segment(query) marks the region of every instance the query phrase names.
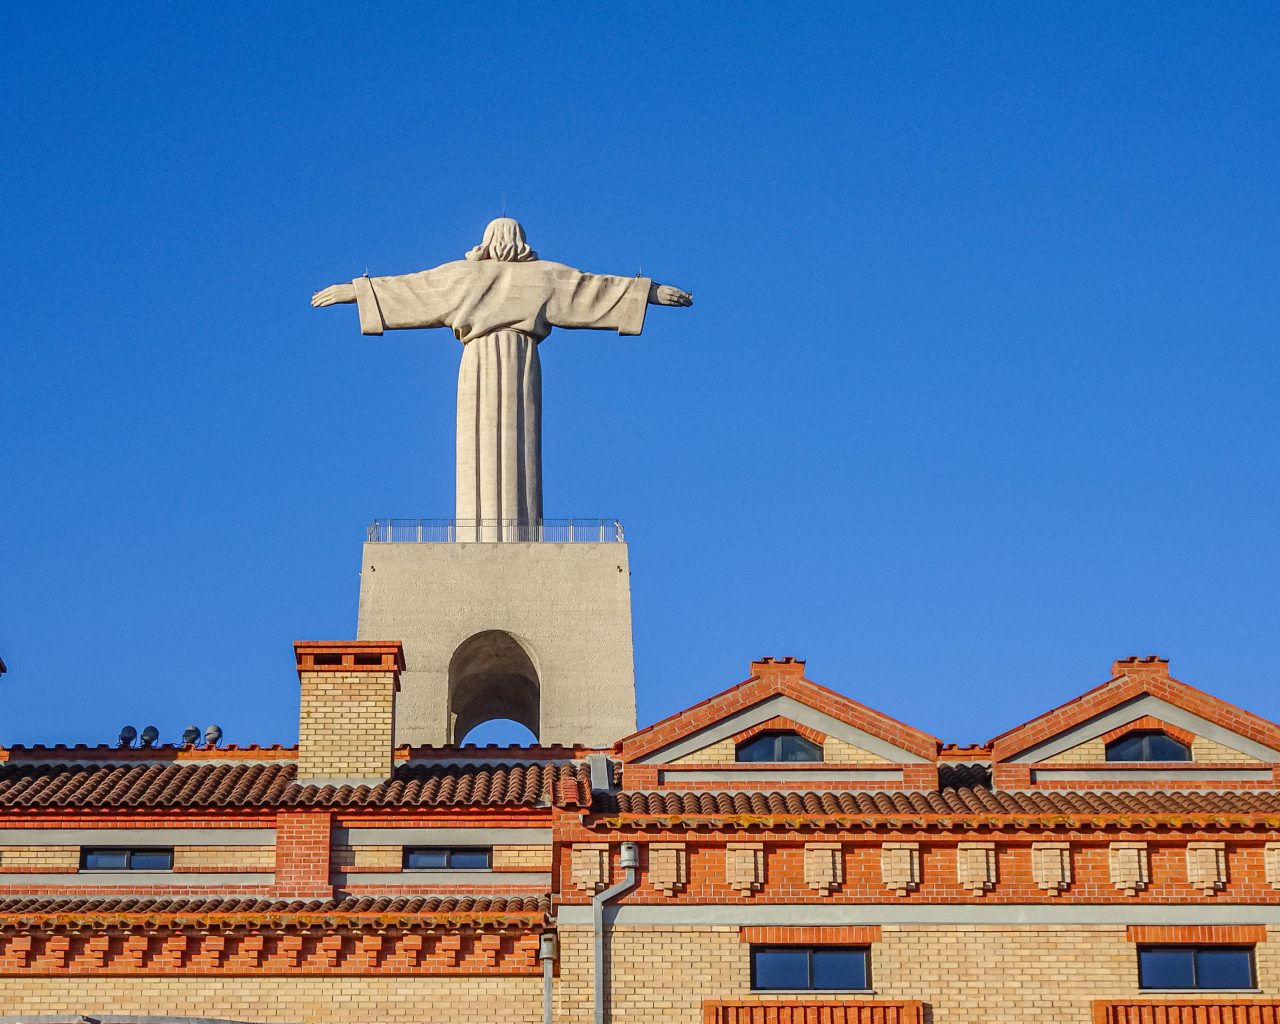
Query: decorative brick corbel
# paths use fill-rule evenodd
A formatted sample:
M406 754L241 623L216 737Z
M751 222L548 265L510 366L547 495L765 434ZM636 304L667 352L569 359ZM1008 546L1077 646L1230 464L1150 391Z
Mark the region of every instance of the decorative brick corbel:
M444 961L444 966L451 967L456 967L461 953L462 935L454 933L440 936L435 948Z
M21 968L26 968L29 964L32 956L33 946L33 939L30 934L13 936L5 945L5 957L12 963Z
M485 959L486 967L496 967L501 953L502 937L501 933L486 933L480 936L478 944L480 950Z
M97 969L103 968L110 950L111 937L106 934L96 934L90 936L85 944L84 951L86 959L86 966Z
M384 940L383 935L373 934L361 935L358 941L358 949L363 966L370 970L376 969L383 948Z
M725 875L727 884L743 896L748 896L762 889L765 875L765 861L763 844L729 843L726 848Z
M685 844L681 843L649 844L649 876L651 884L669 897L686 887L688 880L688 856Z
M183 965L189 945L189 937L182 933L177 933L166 936L161 943L161 951L158 964L163 968L173 970L179 970Z
M536 968L538 964L538 956L540 945L540 936L535 933L527 933L518 937L516 941L516 954L520 965L529 968Z
M960 886L975 896L980 896L993 889L997 880L997 872L995 844L991 842L962 842L957 845L957 880Z
M1070 844L1065 842L1045 842L1031 844L1033 878L1037 886L1046 891L1047 895L1056 896L1070 887L1073 880L1070 848Z
M62 934L55 934L46 939L44 947L44 958L49 961L48 965L60 969L66 967L72 940L70 936Z
M277 946L277 952L283 959L286 966L292 968L298 967L304 943L303 935L289 933L280 937Z
M1225 844L1221 842L1191 842L1187 844L1186 855L1187 878L1190 886L1199 890L1205 896L1213 895L1225 888L1227 877L1227 865Z
M405 934L400 937L399 946L399 951L408 965L414 968L421 963L427 943L425 936L418 934Z
M804 850L804 879L807 886L824 896L830 895L832 891L841 887L844 882L844 860L842 843L806 843Z
M572 880L574 885L590 893L596 893L606 888L609 878L609 844L599 843L575 844L572 853Z
M881 872L883 885L899 896L905 896L919 888L921 877L921 866L919 844L912 842L888 842L881 845Z
M244 961L246 966L255 968L260 966L263 958L265 946L265 936L256 933L244 936L238 944L237 953Z
M318 949L325 966L330 967L336 967L342 954L344 943L344 936L339 933L331 933L323 935L318 944Z
M1133 896L1146 888L1150 880L1148 851L1146 842L1112 842L1109 847L1109 873L1112 884L1127 896Z
M193 966L203 969L216 969L221 966L227 947L227 940L224 935L202 935L196 954L192 959Z
M141 969L147 961L150 944L150 937L144 934L132 933L126 937L121 954L122 965L135 971Z

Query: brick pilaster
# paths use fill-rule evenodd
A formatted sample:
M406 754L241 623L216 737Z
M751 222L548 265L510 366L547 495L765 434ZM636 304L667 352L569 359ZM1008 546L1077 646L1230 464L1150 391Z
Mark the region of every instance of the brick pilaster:
M329 811L308 810L301 811L281 811L276 818L276 870L274 895L285 898L330 898L334 894L330 880L331 818Z

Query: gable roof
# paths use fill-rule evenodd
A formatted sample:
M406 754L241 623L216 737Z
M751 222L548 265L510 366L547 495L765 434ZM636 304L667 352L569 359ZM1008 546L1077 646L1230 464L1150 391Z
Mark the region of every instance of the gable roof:
M1118 660L1112 665L1112 677L1105 683L990 740L993 761L1034 760L1033 754L1052 756L1058 746L1066 749L1146 717L1168 722L1198 735L1206 735L1266 762L1280 762L1280 726L1168 675L1168 660L1151 656Z
M708 744L721 737L709 734L713 728L729 737L768 719L781 716L829 735L856 734L849 742L882 754L887 761L899 760L936 761L941 742L936 738L805 678L805 661L788 657L783 659L764 658L751 664L751 677L725 691L624 738L620 743L622 759L629 762L652 757L704 733Z

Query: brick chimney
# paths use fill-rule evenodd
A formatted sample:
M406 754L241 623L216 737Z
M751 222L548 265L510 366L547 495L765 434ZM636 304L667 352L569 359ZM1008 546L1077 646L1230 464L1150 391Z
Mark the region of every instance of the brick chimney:
M805 660L787 656L782 658L765 657L755 660L751 664L751 678L772 678L776 679L789 678L798 680L803 678L806 664Z
M1115 661L1112 667L1112 678L1129 677L1169 677L1169 660L1153 655L1143 657L1133 656Z
M377 785L392 776L395 722L395 698L405 661L400 641L309 641L294 643L301 693L297 780L301 783L344 785Z

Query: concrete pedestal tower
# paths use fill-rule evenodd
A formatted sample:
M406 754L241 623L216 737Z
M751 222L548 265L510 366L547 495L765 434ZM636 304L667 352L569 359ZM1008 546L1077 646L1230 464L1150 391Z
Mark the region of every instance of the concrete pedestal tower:
M458 743L481 722L510 718L528 727L543 744L605 745L633 731L636 724L628 554L619 525L610 521L544 521L541 464L541 376L538 347L554 327L641 334L649 305L690 306L690 294L647 278L590 274L537 257L516 221L504 217L488 224L481 243L460 259L422 272L392 277L363 277L316 292L313 306L357 303L362 334L379 335L390 329L449 327L464 346L457 391L456 518L448 521L398 520L375 523L363 551L358 638L402 641L405 661L396 708L396 741L413 745Z
M448 542L451 526L398 521L376 523L362 553L358 638L394 638L403 641L406 664L396 705L396 741L413 745L459 743L474 726L492 719L509 718L527 727L544 744L605 745L635 730L636 720L628 548L615 524L594 521L575 523L574 541Z

